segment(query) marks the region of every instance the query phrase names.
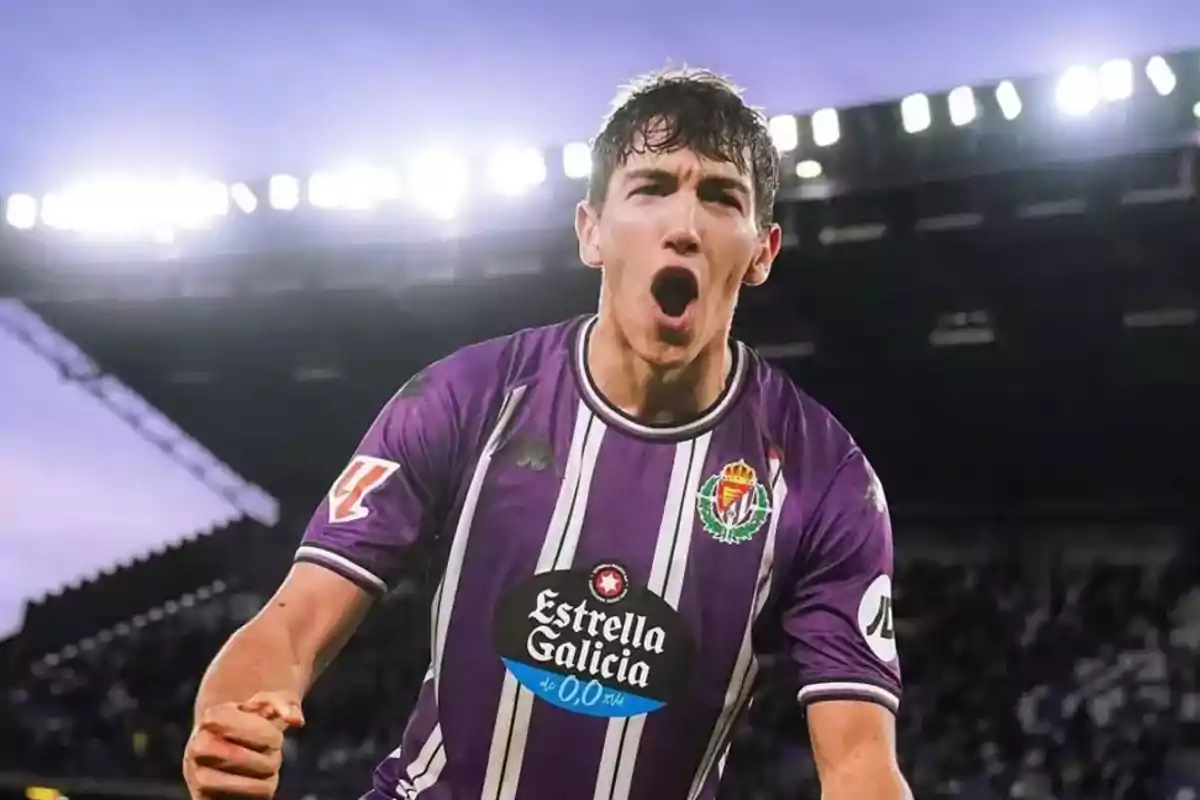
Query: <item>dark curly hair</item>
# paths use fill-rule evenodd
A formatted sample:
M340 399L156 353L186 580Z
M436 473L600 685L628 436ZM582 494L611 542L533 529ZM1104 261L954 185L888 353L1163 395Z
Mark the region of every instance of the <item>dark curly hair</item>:
M680 68L654 72L637 78L620 91L591 146L592 169L586 198L594 208L602 207L613 174L632 154L672 152L687 148L708 159L730 163L752 179L757 220L763 230L772 223L775 197L779 184L779 156L771 138L764 113L744 103L741 89L723 77L707 70Z

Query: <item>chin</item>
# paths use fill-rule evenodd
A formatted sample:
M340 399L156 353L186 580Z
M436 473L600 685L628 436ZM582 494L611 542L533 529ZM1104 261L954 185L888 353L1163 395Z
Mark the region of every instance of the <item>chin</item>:
M697 354L694 337L687 332L670 331L659 331L652 335L648 345L640 355L648 364L665 371L677 369L684 367L694 360Z

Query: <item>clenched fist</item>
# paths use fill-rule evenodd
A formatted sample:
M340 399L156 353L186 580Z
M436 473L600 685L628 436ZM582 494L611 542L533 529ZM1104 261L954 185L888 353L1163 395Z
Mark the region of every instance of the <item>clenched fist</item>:
M209 707L197 721L185 749L183 772L192 800L213 800L217 798L272 798L277 790L282 759L283 735L288 728L305 724L297 699L280 692L261 692L242 703L225 703Z

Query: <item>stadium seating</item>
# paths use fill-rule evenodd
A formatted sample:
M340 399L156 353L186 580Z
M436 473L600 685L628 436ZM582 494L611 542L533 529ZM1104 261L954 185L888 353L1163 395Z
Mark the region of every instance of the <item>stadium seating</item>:
M1069 800L1183 800L1200 787L1196 765L1200 709L1196 664L1200 646L1200 589L1189 564L1165 566L987 561L977 564L924 560L903 564L897 583L897 628L902 639L906 690L900 725L902 760L917 797L986 800L1012 797ZM261 606L263 590L230 582L162 608L68 653L42 660L0 700L0 773L21 771L54 777L177 782L179 757L187 734L193 695L203 668L227 634ZM407 583L369 621L305 704L310 726L288 742L283 797L351 797L364 788L374 765L395 745L425 666L425 610L418 587ZM816 797L804 726L787 691L764 686L729 758L724 796L732 798Z
M14 645L5 648L5 661L21 666L29 658L38 657L85 638L216 580L229 578L253 562L253 556L271 537L270 530L250 520L241 520L189 538L80 582L27 604L22 634Z

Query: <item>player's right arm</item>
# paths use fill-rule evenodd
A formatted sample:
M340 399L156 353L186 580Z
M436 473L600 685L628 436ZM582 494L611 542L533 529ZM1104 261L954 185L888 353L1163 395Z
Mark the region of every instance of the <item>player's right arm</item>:
M410 548L431 531L437 514L454 490L463 429L459 422L465 399L453 395L452 364L449 360L433 366L409 382L382 410L350 461L312 517L288 577L262 610L227 641L204 675L195 704L195 725L184 756L184 774L192 797L272 797L277 787L284 730L303 723L301 704L311 685L353 634L374 598L388 592Z
M261 613L232 635L204 675L195 705L195 724L185 753L184 776L194 798L223 797L273 797L282 761L283 731L304 724L301 703L310 686L354 632L371 601L369 594L342 576L313 564L297 563Z

